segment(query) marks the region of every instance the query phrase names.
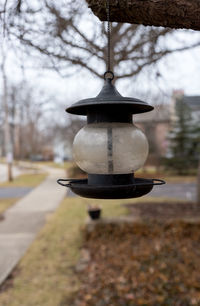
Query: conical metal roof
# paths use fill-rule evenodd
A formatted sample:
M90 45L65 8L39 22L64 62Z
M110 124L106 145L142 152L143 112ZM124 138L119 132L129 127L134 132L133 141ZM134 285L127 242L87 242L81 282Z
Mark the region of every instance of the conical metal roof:
M125 97L124 97L120 94L112 83L112 81L110 78L106 78L103 88L97 96L93 98L85 99L79 101L66 109L67 112L72 114L83 115L87 115L88 111L98 109L98 111L109 109L113 106L118 106L118 110L121 107L124 112L126 111L133 114L148 112L152 110L153 110L153 106L152 106L147 103L135 98Z

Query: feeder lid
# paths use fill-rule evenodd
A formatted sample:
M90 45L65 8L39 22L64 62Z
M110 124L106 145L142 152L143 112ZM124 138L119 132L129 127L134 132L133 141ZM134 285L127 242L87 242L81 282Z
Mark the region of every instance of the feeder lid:
M68 113L80 115L87 115L89 111L94 110L105 111L113 106L117 107L122 108L123 111L127 111L128 113L135 114L147 112L153 110L153 106L152 106L147 103L135 98L124 97L120 94L112 83L112 78L106 78L103 88L97 96L93 98L85 99L81 100L67 108L66 110Z

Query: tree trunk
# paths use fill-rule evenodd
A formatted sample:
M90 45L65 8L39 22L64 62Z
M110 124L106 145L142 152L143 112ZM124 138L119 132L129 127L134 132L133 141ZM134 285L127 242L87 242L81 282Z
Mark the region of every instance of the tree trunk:
M5 66L6 64L6 54L4 49L4 45L2 43L2 49L1 47L2 55L2 64L1 64L3 87L2 85L3 93L2 100L5 114L4 125L4 134L5 148L7 161L8 169L8 181L12 181L13 180L12 171L12 163L13 155L12 151L11 134L9 120L8 97L7 78Z
M200 30L200 0L110 0L110 20L112 21L125 23L138 24L168 27L173 28L183 28L196 30ZM106 9L106 0L85 0L88 2L88 6L92 9L93 13L103 21L107 20Z
M19 160L21 155L21 151L20 138L20 126L18 122L15 126L14 135L14 159L15 159Z
M198 167L197 178L197 204L200 205L200 157L199 159Z
M12 168L12 163L9 163L8 161L8 180L9 182L13 181Z

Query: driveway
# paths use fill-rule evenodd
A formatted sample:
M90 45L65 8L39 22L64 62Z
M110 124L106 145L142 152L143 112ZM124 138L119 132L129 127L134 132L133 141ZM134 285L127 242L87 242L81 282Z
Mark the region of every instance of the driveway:
M171 184L173 183L167 183L167 184L160 186L155 186L151 193L149 195L153 197L164 197L181 199L182 200L195 201L196 193L196 184L194 183L177 183Z
M31 187L0 187L0 199L11 198L20 198L26 195L31 191L34 189Z

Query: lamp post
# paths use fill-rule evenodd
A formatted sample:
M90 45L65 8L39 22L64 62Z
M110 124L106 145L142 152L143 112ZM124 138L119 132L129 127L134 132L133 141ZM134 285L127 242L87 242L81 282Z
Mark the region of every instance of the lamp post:
M124 97L118 92L112 82L114 75L111 71L107 71L104 76L105 82L103 87L99 94L94 98L81 100L65 110L71 114L87 116L87 125L81 129L75 137L73 145L73 153L75 161L81 169L88 173L88 179L58 179L59 184L70 188L75 193L83 197L107 199L132 198L143 196L151 191L154 185L160 185L165 183L164 181L155 179L143 179L134 177L134 172L144 165L148 154L148 142L144 133L133 124L132 119L132 115L146 112L153 110L153 107L145 102L134 98Z

